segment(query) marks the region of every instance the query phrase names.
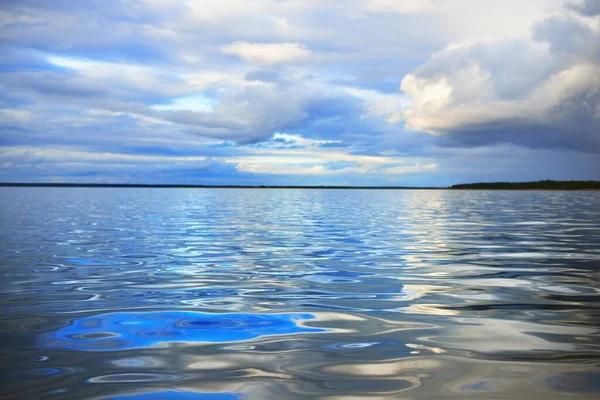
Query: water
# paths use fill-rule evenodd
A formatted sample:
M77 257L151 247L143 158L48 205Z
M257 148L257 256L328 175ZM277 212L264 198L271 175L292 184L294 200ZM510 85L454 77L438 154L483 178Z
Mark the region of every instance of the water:
M423 191L44 188L0 188L1 288L0 342L1 399L285 399L306 398L339 399L461 399L470 398L585 399L600 396L600 192Z

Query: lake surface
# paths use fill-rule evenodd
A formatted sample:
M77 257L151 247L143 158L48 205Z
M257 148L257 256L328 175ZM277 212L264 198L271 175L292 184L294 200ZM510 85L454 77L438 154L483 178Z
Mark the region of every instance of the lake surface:
M56 188L0 188L0 283L1 399L292 399L301 398L366 399L583 399L600 397L600 192L497 191L323 190Z

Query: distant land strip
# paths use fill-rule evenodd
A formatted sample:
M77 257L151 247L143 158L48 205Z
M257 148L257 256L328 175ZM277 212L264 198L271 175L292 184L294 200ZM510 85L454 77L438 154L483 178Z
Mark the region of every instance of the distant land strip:
M393 186L341 186L297 185L204 185L170 184L131 184L109 183L42 183L20 182L0 182L0 187L77 187L100 188L210 188L237 189L376 189L380 190L419 189L423 190L440 189L475 190L600 190L600 181L567 181L541 180L543 181L521 182L487 182L479 183L459 184L448 187L441 187Z
M543 180L542 181L520 182L492 182L480 183L460 184L451 186L450 189L467 189L500 190L600 190L600 181L567 181Z

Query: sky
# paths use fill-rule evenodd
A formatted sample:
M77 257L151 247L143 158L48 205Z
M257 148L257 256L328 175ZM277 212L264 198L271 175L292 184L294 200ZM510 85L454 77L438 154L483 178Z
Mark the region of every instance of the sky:
M3 0L0 4L0 182L67 182L168 184L444 186L477 181L519 181L549 179L600 179L600 0L49 0Z

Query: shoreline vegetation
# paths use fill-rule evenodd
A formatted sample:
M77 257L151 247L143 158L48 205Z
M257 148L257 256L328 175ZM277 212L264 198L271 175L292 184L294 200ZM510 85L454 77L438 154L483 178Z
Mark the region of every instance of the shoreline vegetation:
M388 186L335 186L301 185L198 185L176 184L122 184L100 183L42 183L0 182L0 187L77 187L100 188L188 188L192 189L199 188L264 189L369 189L390 190L409 189L413 190L417 189L424 190L438 189L461 190L600 190L600 181L567 181L543 180L542 181L520 182L488 182L461 184L445 187Z
M567 181L543 180L542 181L520 182L488 182L480 183L460 184L451 186L450 189L466 189L489 190L600 190L600 181Z

